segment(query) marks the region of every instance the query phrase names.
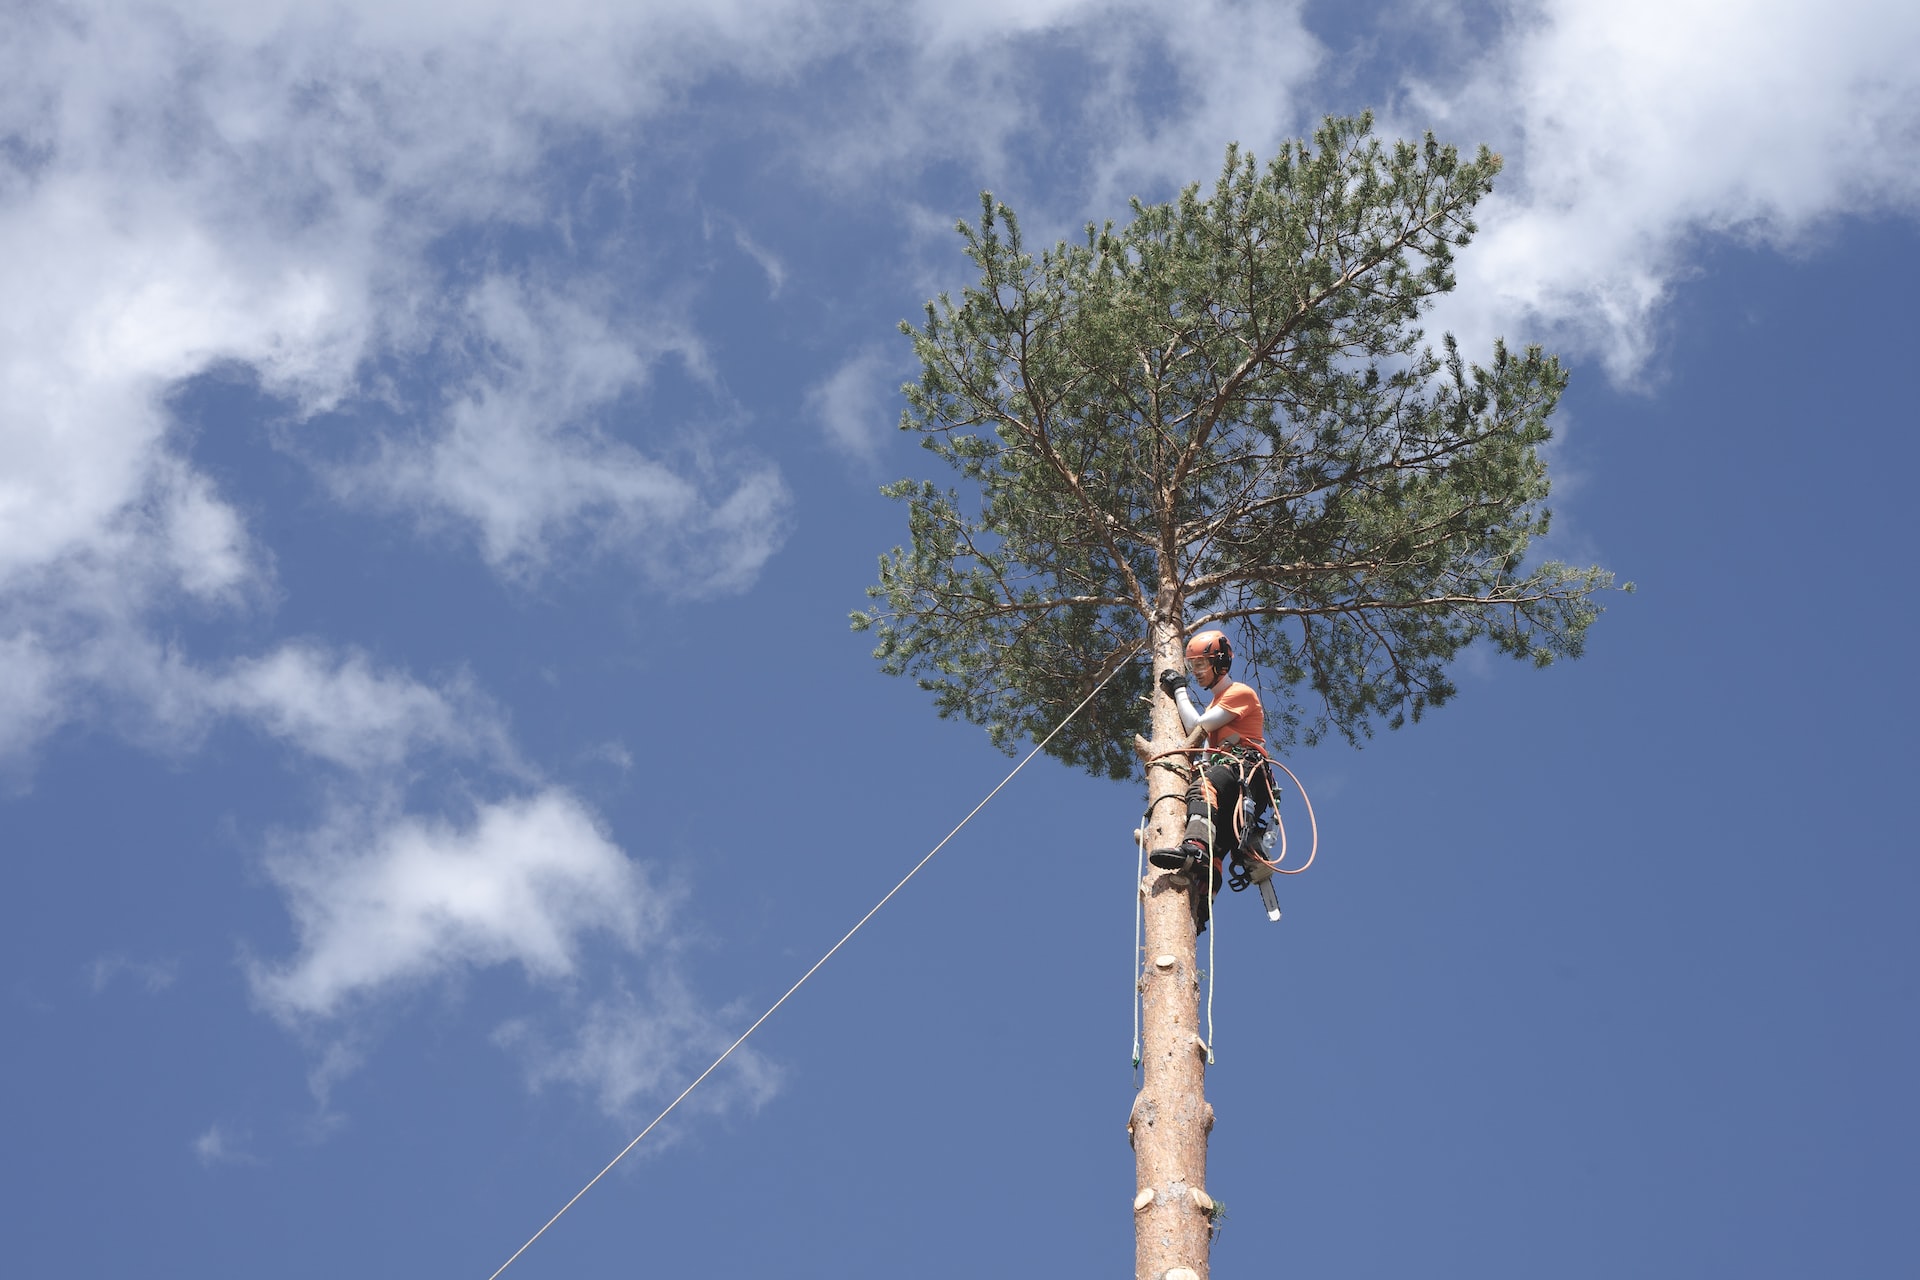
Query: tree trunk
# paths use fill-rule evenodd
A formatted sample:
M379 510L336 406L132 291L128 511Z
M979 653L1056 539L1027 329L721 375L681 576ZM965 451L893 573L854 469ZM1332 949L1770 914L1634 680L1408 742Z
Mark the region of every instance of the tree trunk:
M1207 1142L1214 1115L1203 1094L1207 1051L1199 1033L1199 985L1196 964L1196 932L1189 899L1190 888L1205 894L1207 885L1190 886L1186 875L1149 867L1140 887L1144 912L1144 946L1138 982L1142 996L1142 1086L1134 1101L1127 1131L1136 1156L1136 1280L1207 1280L1213 1205L1205 1190ZM1186 757L1166 754L1186 741L1175 704L1156 689L1153 695L1153 752L1180 772L1150 762L1146 769L1150 808L1147 832L1148 849L1177 845L1185 828ZM1153 623L1153 672L1184 669L1184 638L1173 619Z

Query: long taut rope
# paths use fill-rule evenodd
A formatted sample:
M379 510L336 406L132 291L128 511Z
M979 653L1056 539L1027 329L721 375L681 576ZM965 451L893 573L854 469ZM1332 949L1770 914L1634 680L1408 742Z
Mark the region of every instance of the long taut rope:
M495 1280L628 1154L796 992L967 825L969 821L1072 721L1128 663L1122 659L1066 717L1043 739L923 857L856 924L818 960L638 1134L487 1279Z

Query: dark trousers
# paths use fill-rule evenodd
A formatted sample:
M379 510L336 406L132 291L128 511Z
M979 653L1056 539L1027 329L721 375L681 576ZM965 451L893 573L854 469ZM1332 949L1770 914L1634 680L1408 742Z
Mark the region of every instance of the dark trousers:
M1187 793L1187 812L1190 820L1196 817L1211 820L1214 837L1213 851L1216 861L1229 857L1236 849L1243 834L1241 830L1242 771L1247 773L1247 787L1260 809L1271 803L1271 793L1264 761L1258 758L1215 755L1196 776Z

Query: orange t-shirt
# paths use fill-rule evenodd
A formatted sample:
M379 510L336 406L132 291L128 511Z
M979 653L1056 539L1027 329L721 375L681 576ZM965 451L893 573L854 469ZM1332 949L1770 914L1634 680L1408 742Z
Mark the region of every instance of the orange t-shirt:
M1237 736L1238 740L1264 752L1264 711L1258 695L1250 686L1236 682L1230 682L1212 698L1209 708L1220 707L1233 713L1233 718L1226 724L1208 734L1207 743L1209 747L1218 747L1231 737Z

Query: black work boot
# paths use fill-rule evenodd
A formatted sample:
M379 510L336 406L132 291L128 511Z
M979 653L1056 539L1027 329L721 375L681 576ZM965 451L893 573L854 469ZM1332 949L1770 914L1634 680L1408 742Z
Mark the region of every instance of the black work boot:
M1183 841L1178 847L1152 850L1148 855L1148 861L1154 866L1162 869L1176 871L1189 869L1208 860L1209 854L1205 844L1198 840L1190 838Z

